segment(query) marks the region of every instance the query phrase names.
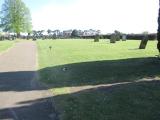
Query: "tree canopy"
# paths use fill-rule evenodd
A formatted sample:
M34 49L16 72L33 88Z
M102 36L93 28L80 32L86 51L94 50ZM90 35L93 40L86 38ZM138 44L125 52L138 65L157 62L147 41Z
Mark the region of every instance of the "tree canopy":
M0 12L0 27L4 30L2 31L11 32L17 33L17 35L20 35L20 32L25 32L30 33L32 31L32 27L30 11L26 6L24 2L21 0L5 0L3 4L2 3L2 8Z
M72 31L71 36L72 37L78 37L78 31L76 29Z

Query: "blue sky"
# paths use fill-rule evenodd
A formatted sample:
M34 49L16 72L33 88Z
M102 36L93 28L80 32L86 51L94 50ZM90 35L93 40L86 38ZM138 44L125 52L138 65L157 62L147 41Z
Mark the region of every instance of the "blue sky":
M118 30L122 32L129 33L138 33L146 31L152 32L156 32L157 30L158 5L158 0L23 0L30 9L31 11L32 17L33 29L46 29L44 30L51 29L58 29L62 30L69 29L75 29L75 28L84 30L85 29L98 29L102 31L102 33L109 33L115 31L113 30ZM2 4L3 0L0 0L0 4Z
M32 13L33 12L37 10L37 11L43 8L43 6L50 4L51 1L54 1L52 0L22 0L26 3L27 7L31 8L30 9Z

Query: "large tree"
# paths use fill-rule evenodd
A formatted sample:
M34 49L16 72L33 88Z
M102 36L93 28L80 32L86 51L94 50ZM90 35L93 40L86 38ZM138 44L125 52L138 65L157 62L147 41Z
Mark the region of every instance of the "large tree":
M159 9L158 22L158 26L157 39L158 40L157 49L159 50L159 54L160 52L160 0L159 1ZM160 58L160 54L159 55Z
M30 33L32 29L31 17L29 9L26 7L25 3L21 0L5 0L2 6L2 9L0 13L0 27L4 30L2 31L12 32L16 33L18 37L20 36L20 32L25 32Z

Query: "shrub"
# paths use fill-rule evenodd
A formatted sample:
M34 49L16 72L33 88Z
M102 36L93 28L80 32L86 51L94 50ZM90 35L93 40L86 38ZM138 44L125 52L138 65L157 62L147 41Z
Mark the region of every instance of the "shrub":
M120 41L121 37L121 33L119 31L115 30L115 37L116 41Z
M116 43L116 39L117 39L115 34L114 32L111 36L110 41L110 43Z
M94 39L94 42L99 42L99 35L96 35Z

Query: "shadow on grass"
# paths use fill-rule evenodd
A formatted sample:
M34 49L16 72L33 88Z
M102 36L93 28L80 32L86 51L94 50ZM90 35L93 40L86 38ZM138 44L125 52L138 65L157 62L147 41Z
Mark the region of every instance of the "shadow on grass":
M160 70L159 72L160 65L160 61L155 57L156 58L152 57L148 58L133 58L121 60L110 60L100 61L86 62L70 64L63 65L45 68L38 71L39 74L40 72L40 80L48 84L50 88L55 87L53 88L60 87L72 87L89 85L110 84L125 82L132 82L145 78L153 78L159 76L160 76ZM44 87L36 86L37 83L32 82L32 81L35 76L36 71L19 71L17 72L12 72L0 73L0 91L27 91L38 90L42 90L47 89Z
M149 81L147 82L128 83L121 85L116 85L108 87L102 87L91 89L85 90L78 92L70 94L66 94L57 96L53 96L53 98L58 104L55 105L59 108L59 112L61 113L63 120L108 120L106 119L113 120L118 120L116 119L125 120L159 120L160 118L160 112L159 114L160 108L160 81ZM11 108L17 113L18 113L17 116L21 119L26 118L24 119L34 120L34 119L31 114L37 114L38 117L39 115L39 120L47 120L47 118L44 118L43 114L38 114L38 111L43 108L38 107L44 105L43 109L45 114L51 105L47 106L45 101L52 98L41 98L43 99L39 99L17 103L20 107ZM0 117L0 119L10 119L14 116L5 116L5 114L2 114L8 112L8 109L0 109L0 113L2 113ZM38 106L36 111L34 108L33 112L32 110L34 107ZM27 111L29 108L31 111Z
M63 87L78 86L93 85L104 84L108 84L126 82L132 82L145 78L153 78L159 76L160 76L160 72L159 70L160 66L160 62L157 58L151 57L147 58L134 58L118 60L111 60L99 61L89 62L79 63L69 64L51 67L46 68L39 70L40 76L41 81L45 82L52 86L53 87Z
M134 48L132 49L127 49L130 50L141 50L138 48Z
M28 101L22 101L21 103L17 103L18 107L8 108L4 109L0 108L0 119L12 119L13 117L16 119L12 111L14 111L20 119L26 118L30 120L39 118L39 120L44 119L51 119L46 117L46 114L52 110L52 108L50 108L51 104L47 105L48 103L43 101L50 100L52 98L56 101L56 105L58 109L63 115L64 120L107 120L105 119L114 120L121 119L126 120L130 119L131 120L160 120L160 102L160 82L158 81L138 82L134 82L140 79L146 78L150 78L152 79L160 75L160 61L156 58L130 58L132 59L116 60L97 61L91 62L77 63L58 66L47 68L42 69L38 71L41 76L41 80L48 84L51 88L55 87L66 87L92 85L107 84L127 82L132 82L130 83L122 84L105 87L101 87L92 89L84 90L70 94L59 95L51 97L46 98L46 97L36 100ZM0 73L0 92L15 91L20 92L24 91L45 90L45 87L32 87L31 82L35 75L35 71L23 71L21 72L16 72Z
M160 101L159 103L160 97L160 82L158 81L148 81L150 82L129 83L129 84L110 86L112 87L102 87L91 89L81 91L76 93L63 95L55 96L54 99L58 103L58 107L62 109L61 111L63 120L116 120L159 120L160 118Z

